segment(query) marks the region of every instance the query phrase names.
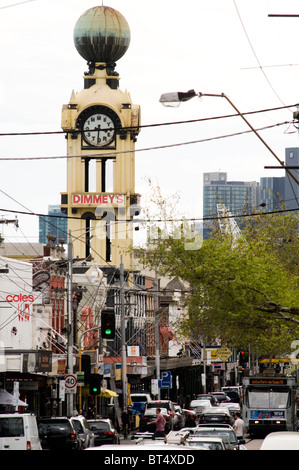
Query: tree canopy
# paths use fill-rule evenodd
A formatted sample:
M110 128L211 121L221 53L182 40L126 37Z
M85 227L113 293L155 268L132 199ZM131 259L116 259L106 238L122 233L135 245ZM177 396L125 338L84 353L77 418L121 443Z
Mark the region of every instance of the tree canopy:
M251 215L244 213L239 221L242 229L239 236L232 235L231 231L220 230L218 219L210 237L204 241L198 237L191 241L188 221L175 222L173 216L165 215L165 201L156 199L163 209L165 223L161 222L158 228L155 221L150 222L149 233L155 233L155 237L150 237L146 246L134 249L144 264L157 270L160 274L179 278L189 287L186 301L188 308L188 316L181 319L180 331L192 338L207 341L219 340L223 343L229 341L237 348L250 348L251 351L267 357L274 357L291 352L291 343L299 338L299 241L297 216L283 207L275 212L270 213L254 210ZM230 221L228 217L222 221L222 226Z

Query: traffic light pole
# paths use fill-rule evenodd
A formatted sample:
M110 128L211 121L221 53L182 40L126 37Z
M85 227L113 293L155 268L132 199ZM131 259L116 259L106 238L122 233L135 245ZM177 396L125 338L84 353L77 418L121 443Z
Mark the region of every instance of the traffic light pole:
M73 324L72 318L73 314L72 297L72 281L73 259L73 247L72 242L71 231L69 231L68 250L68 276L67 280L68 284L67 289L67 302L68 324L68 373L73 375L73 327L72 322ZM67 406L68 410L68 416L72 416L74 414L73 403L73 397L72 393L69 393L68 396Z
M82 365L82 347L81 345L83 336L89 332L95 330L99 330L101 326L97 326L86 330L80 335L78 346L78 364L79 370L81 373ZM82 391L80 386L79 388L79 409L83 408L82 407ZM99 341L101 341L101 335L99 335Z
M125 326L125 305L124 282L124 266L122 261L122 257L121 255L120 270L120 297L121 319L121 352L122 374L122 381L123 403L123 410L127 410L127 389L126 358L126 349Z
M160 380L160 347L159 326L159 316L158 309L159 311L158 292L158 277L156 272L155 276L154 285L154 304L155 326L155 357L156 373L156 377L157 381ZM158 392L157 399L160 400L160 388L158 388Z

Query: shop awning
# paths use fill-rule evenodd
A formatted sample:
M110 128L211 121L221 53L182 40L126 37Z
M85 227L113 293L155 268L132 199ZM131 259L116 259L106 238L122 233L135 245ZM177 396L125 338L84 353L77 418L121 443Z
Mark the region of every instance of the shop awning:
M4 389L0 389L0 405L13 405L13 407L16 403L15 397ZM28 404L19 399L17 405L20 406L27 407L28 405Z
M111 390L107 389L106 389L103 394L103 390L101 387L101 393L97 396L104 397L117 397L118 395L117 393Z

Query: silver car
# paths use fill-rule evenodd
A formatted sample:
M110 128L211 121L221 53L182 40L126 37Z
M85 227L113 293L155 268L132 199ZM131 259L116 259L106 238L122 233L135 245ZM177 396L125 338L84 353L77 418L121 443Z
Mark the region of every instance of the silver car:
M89 447L93 447L94 445L95 440L95 436L91 429L89 424L87 420L84 416L80 416L72 417L71 420L82 442L82 448L85 449Z

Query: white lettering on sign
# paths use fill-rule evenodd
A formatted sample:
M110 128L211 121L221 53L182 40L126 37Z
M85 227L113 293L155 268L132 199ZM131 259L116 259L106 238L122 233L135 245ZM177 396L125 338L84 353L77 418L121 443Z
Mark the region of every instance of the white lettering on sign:
M79 204L86 205L84 204L100 205L98 204L124 205L125 203L125 195L119 194L73 194L72 197L72 203L75 204Z

